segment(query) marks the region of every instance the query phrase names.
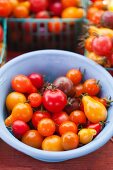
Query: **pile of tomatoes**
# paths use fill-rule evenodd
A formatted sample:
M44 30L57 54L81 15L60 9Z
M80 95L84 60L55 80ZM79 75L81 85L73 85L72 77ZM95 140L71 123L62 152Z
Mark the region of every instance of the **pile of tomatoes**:
M88 37L85 41L86 56L101 65L107 68L113 67L113 4L112 0L108 2L109 1L103 0L92 0L92 2L88 9L87 13L87 17L90 23L90 25L88 29Z
M25 144L35 148L50 151L56 151L71 150L89 143L98 135L103 128L105 124L107 117L107 109L110 102L105 98L100 98L99 94L101 90L100 82L95 79L88 79L83 82L83 76L82 72L78 69L72 69L67 72L65 76L58 77L53 83L45 82L43 75L37 73L33 73L27 76L23 75L17 75L12 78L11 85L13 91L9 93L6 99L6 105L8 112L5 122L6 127L10 129L15 137L22 141Z
M56 17L69 18L79 18L83 17L84 13L83 9L80 8L80 0L43 0L0 0L0 17L8 17L25 18L31 17L38 18L50 18L54 16Z

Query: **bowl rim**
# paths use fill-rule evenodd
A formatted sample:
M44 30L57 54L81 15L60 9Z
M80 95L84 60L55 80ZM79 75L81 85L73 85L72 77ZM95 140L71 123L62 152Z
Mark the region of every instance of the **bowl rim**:
M37 159L51 162L55 162L55 160L59 160L58 161L62 160L66 160L83 156L92 152L103 146L112 136L113 134L113 124L112 122L107 125L106 130L104 129L93 141L86 145L83 145L85 146L73 150L57 152L45 151L38 149L33 148L21 142L12 135L7 129L4 124L4 128L0 123L0 137L8 144L17 150L22 152ZM107 83L113 84L113 79L111 75L101 66L97 64L93 61L89 59L82 56L82 55L71 52L60 50L42 50L38 51L35 51L23 54L11 60L3 66L0 70L0 78L1 78L5 70L7 70L12 66L18 62L21 61L25 60L29 58L33 55L38 54L46 54L46 55L51 53L54 54L59 54L70 55L74 57L78 57L77 56L83 60L84 61L96 68L101 72L102 72L109 82ZM107 135L104 135L103 131L107 131ZM36 156L33 156L34 155Z

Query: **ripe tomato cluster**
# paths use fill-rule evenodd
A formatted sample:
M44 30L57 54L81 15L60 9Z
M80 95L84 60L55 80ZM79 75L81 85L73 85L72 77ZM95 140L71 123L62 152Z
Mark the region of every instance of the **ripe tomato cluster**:
M113 11L112 9L113 5L112 3L105 0L92 0L92 2L87 11L87 17L90 22L91 25L93 24L94 26L89 26L88 31L89 35L87 39L85 41L85 49L87 50L86 55L89 58L93 60L99 64L103 66L108 68L113 67Z
M101 90L101 87L99 83L96 79L88 79L83 82L83 76L82 72L78 69L72 69L67 72L65 76L59 77L52 82L54 83L45 82L43 77L44 76L38 73L33 73L27 76L23 75L17 75L12 78L11 85L13 91L9 93L6 99L6 107L8 111L8 116L5 120L6 127L12 129L13 135L27 145L36 148L49 151L58 151L69 150L74 149L90 142L98 135L103 128L105 124L107 117L107 109L110 102L105 98L101 98L98 96Z

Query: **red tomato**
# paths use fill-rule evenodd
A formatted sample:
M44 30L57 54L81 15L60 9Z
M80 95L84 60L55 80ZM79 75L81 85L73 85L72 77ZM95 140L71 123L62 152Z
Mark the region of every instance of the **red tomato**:
M72 132L67 132L63 134L61 138L62 144L64 150L71 150L77 148L79 144L79 136L76 134Z
M81 82L82 78L82 74L80 70L76 69L72 69L68 71L66 75L66 77L70 79L73 83L75 85L79 84Z
M68 121L66 121L62 123L59 127L59 131L60 135L62 135L67 132L71 131L72 132L77 133L78 129L76 124L74 122Z
M12 131L16 138L17 137L18 139L22 139L20 138L30 129L28 125L26 125L28 124L23 121L19 120L15 121L14 121L12 125Z
M85 124L86 122L86 117L84 113L85 112L83 112L79 110L75 110L77 111L73 111L70 115L69 117L71 121L75 123L77 125L81 124Z
M3 34L3 29L1 25L0 26L0 42L4 41L3 40L3 36L4 32Z
M52 15L57 16L61 16L62 10L62 3L58 1L57 1L50 3L50 4L49 8L52 13Z
M31 92L36 90L34 86L32 84L30 80L24 75L18 75L13 78L11 83L12 85L13 90L17 91L15 92L26 93L31 93Z
M112 51L113 47L112 39L107 36L102 36L94 38L93 43L92 41L92 46L93 50L95 53L96 54L101 56L105 56L110 55L108 54Z
M31 81L34 86L38 89L39 89L43 86L44 82L44 80L42 75L38 73L33 73L28 76L28 77Z
M69 117L67 113L65 112L60 112L58 113L54 113L52 117L52 120L58 125L62 124L64 122L69 120Z
M39 12L40 11L46 10L48 7L48 0L30 0L31 6L31 11L35 13Z
M33 126L37 129L37 128L39 121L43 119L44 118L50 118L51 117L49 112L45 111L44 111L38 110L40 111L36 111L33 115L32 118L32 122Z
M90 95L91 96L96 96L100 91L100 86L98 82L94 79L89 79L85 81L83 87L84 85L84 92Z
M94 23L95 24L100 24L102 15L104 14L104 11L100 10L96 12L91 16L93 17L90 17L90 21Z
M75 95L76 97L80 97L84 92L84 88L83 84L80 84L74 87Z
M37 107L41 105L42 101L42 96L40 94L36 93L32 93L28 96L28 100L32 108L33 107Z
M43 104L45 108L49 111L53 113L57 113L62 111L66 105L67 103L67 98L65 94L60 90L58 89L54 89L56 90L46 90L43 95Z
M54 134L55 130L55 124L53 120L48 118L43 118L43 119L39 121L38 125L38 129L37 127L39 133L43 136L46 136L44 137L49 136L50 136Z
M94 124L90 124L86 127L88 128L93 129L95 129L97 133L96 135L97 135L101 132L102 128L103 128L101 123L96 123Z
M0 17L7 17L11 14L12 10L12 6L9 0L0 0Z
M42 19L46 19L50 18L49 12L47 11L41 11L37 13L35 17L35 18L40 19L41 18Z

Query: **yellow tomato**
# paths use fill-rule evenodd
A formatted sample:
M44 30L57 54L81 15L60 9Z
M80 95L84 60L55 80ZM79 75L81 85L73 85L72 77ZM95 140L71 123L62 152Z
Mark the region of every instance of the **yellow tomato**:
M19 103L25 103L26 102L26 98L23 94L16 92L12 92L7 96L6 101L6 106L9 112L11 112L15 105Z

